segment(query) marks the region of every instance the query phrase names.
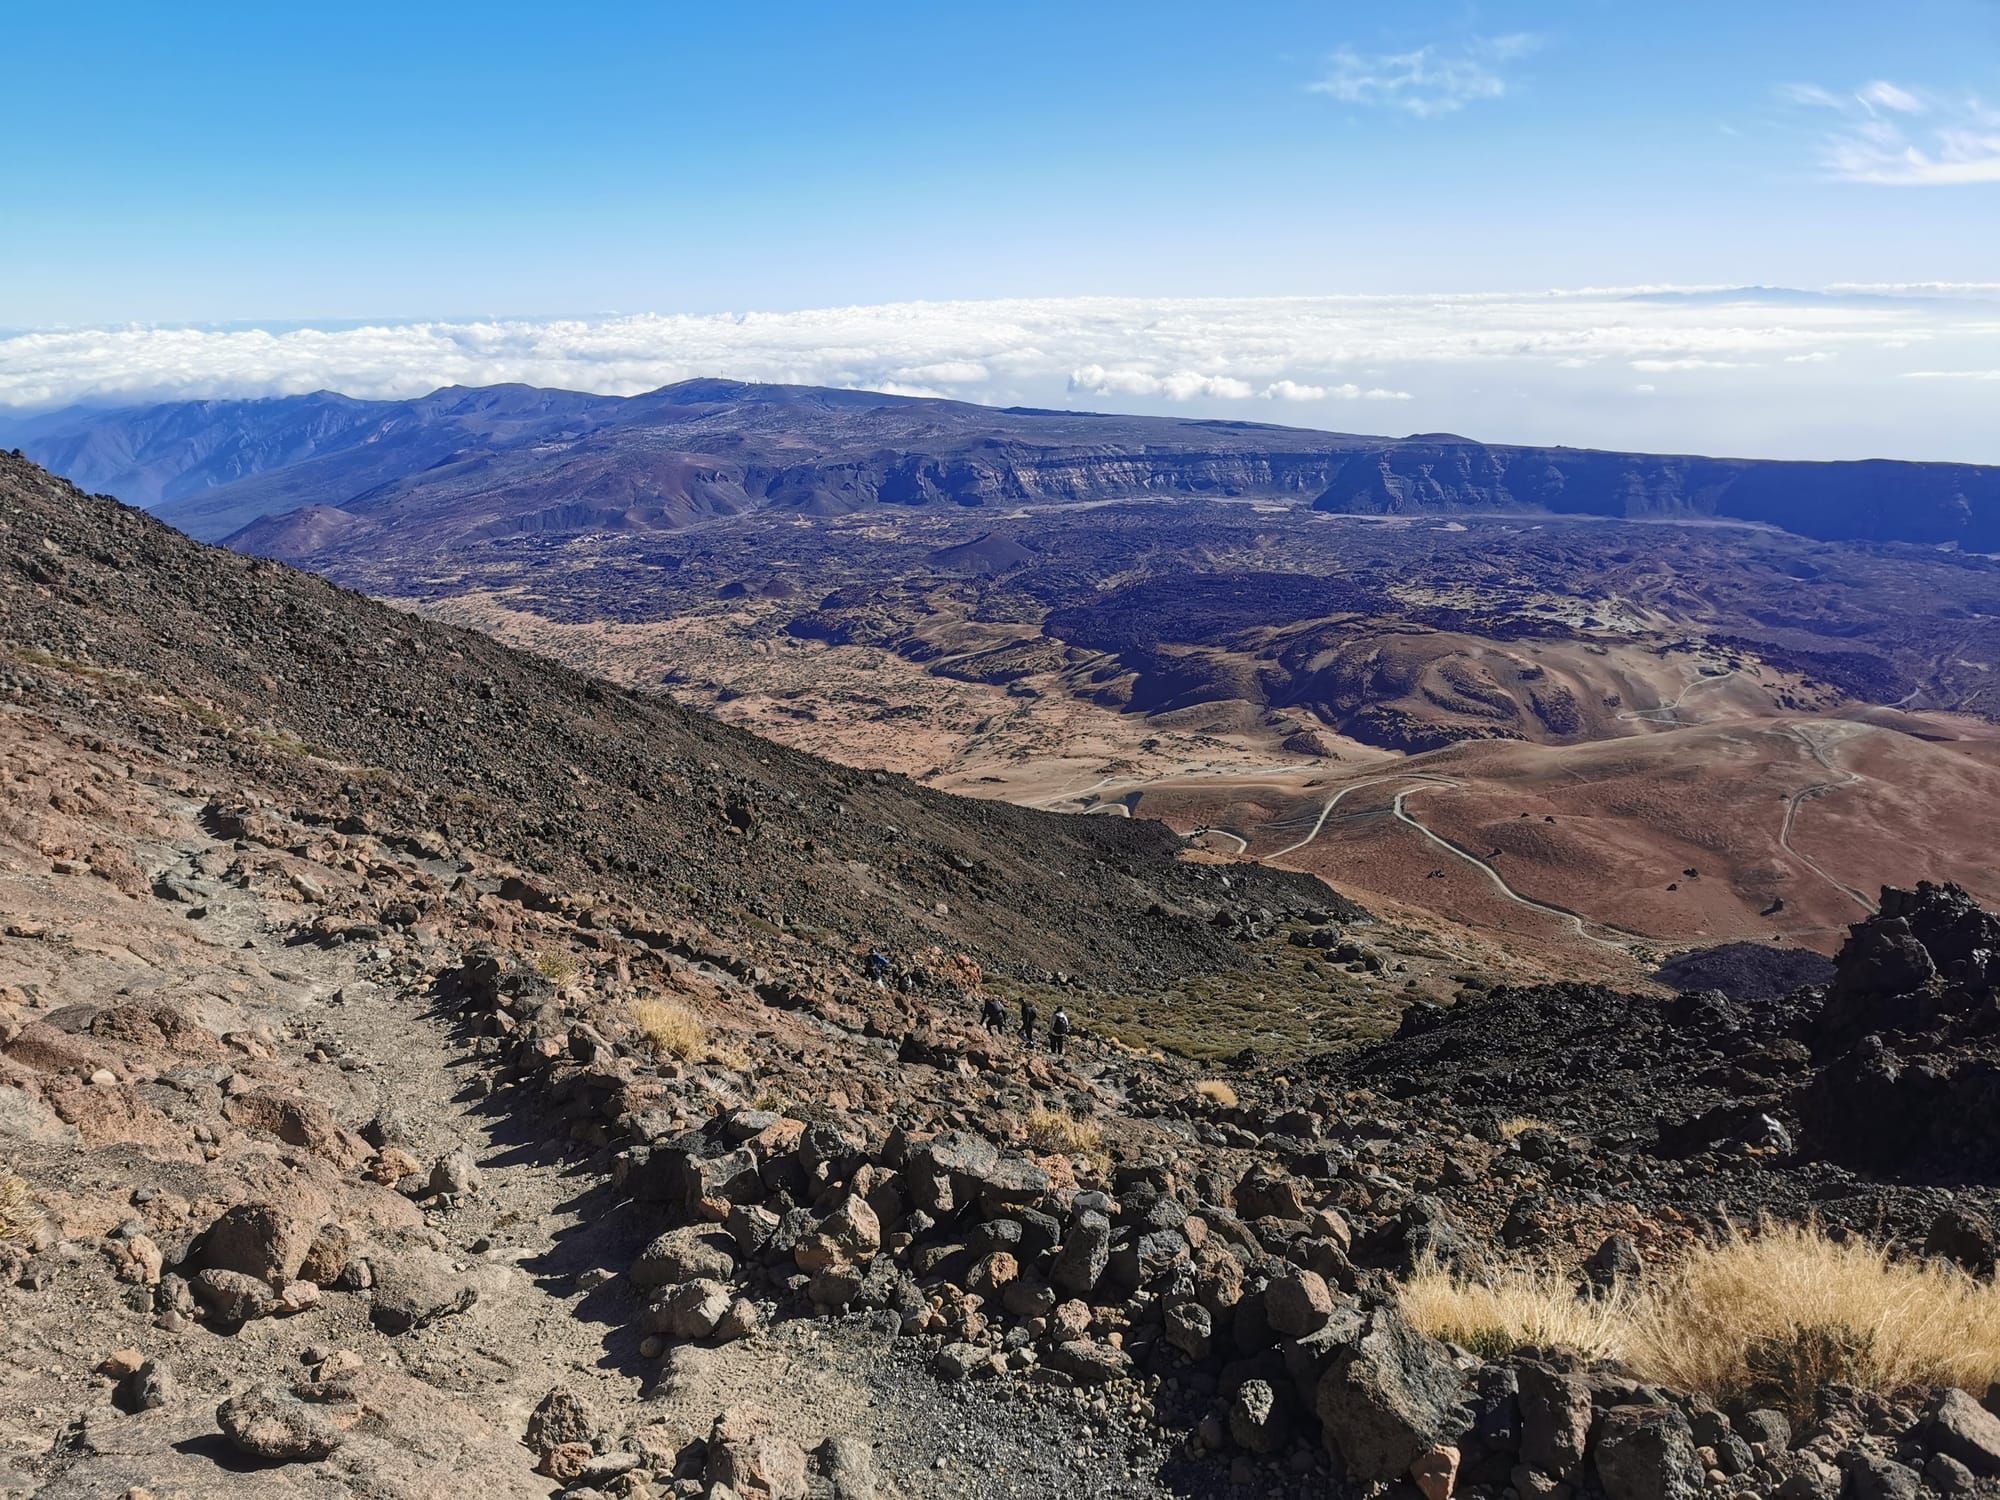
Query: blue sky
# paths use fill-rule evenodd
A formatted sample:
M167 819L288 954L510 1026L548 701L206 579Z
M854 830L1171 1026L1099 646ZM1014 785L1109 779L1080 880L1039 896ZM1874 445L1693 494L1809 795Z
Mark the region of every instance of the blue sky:
M1364 431L1457 430L1491 438L1797 456L2000 456L2000 0L1756 0L1752 3L1258 3L670 4L172 4L9 0L0 146L9 232L0 236L0 407L333 388L379 395L511 378L624 392L694 373L823 382L1016 402L1243 417ZM1830 288L1819 303L1759 295L1709 303L1633 302L1644 287Z
M1804 87L1844 100L1877 80L1938 102L1915 136L1961 119L1974 97L2000 111L2000 7L1988 0L1908 0L1894 8L1824 0L1722 4L1118 3L678 5L136 4L12 1L0 130L10 212L37 232L0 236L0 324L774 309L929 298L1417 291L1598 285L1987 279L1995 273L2000 181L1920 188L1853 181L1828 165L1847 115L1800 101Z

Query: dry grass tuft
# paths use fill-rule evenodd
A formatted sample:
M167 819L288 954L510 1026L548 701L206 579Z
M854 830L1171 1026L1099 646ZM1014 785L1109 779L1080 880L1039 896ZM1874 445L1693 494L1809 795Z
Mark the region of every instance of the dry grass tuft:
M1236 1091L1228 1082L1216 1079L1199 1081L1195 1086L1196 1094L1219 1108L1232 1109L1238 1107L1239 1099Z
M1832 1379L1885 1392L1906 1385L1953 1385L1980 1394L2000 1377L2000 1287L1938 1262L1893 1260L1880 1248L1858 1240L1836 1243L1815 1226L1772 1225L1756 1237L1738 1237L1695 1254L1660 1295L1641 1305L1630 1339L1628 1359L1653 1378L1687 1388L1780 1401L1796 1412L1810 1410L1812 1392Z
M701 1054L706 1036L706 1024L698 1014L686 1006L674 1001L651 999L631 1002L629 1014L655 1057L672 1057L681 1061L692 1060Z
M0 1244L27 1244L34 1239L39 1220L25 1180L10 1173L0 1172Z
M1102 1130L1097 1124L1059 1111L1037 1108L1030 1113L1026 1123L1027 1136L1032 1147L1040 1152L1095 1157L1102 1155Z
M1883 1249L1857 1240L1835 1242L1816 1226L1770 1225L1758 1233L1699 1248L1673 1276L1656 1286L1586 1298L1555 1270L1515 1268L1480 1279L1424 1266L1401 1288L1399 1303L1417 1326L1490 1358L1530 1345L1567 1344L1593 1356L1619 1358L1648 1380L1719 1397L1741 1396L1809 1415L1817 1389L1832 1380L1885 1392L1909 1385L1953 1385L1980 1394L2000 1378L2000 1286L1933 1262L1892 1259Z
M539 953L533 961L534 970L560 990L570 990L579 983L583 974L583 966L574 954L559 949L551 949Z
M1502 1142L1510 1142L1531 1130L1544 1130L1549 1128L1543 1120L1528 1116L1517 1116L1505 1119L1499 1122L1496 1128L1497 1134Z
M1399 1306L1414 1325L1436 1337L1454 1342L1486 1359L1499 1359L1521 1347L1564 1345L1593 1358L1620 1357L1626 1351L1635 1296L1625 1289L1604 1297L1583 1297L1565 1274L1551 1267L1509 1268L1487 1277L1469 1277L1427 1262L1399 1290Z

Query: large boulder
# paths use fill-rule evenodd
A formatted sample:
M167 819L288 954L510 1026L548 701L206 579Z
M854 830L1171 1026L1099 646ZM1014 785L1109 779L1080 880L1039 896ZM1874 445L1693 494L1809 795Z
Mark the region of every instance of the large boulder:
M878 1500L879 1493L872 1448L865 1440L847 1435L834 1435L825 1439L814 1453L820 1475L831 1492L830 1500Z
M815 1233L800 1241L793 1254L799 1268L809 1273L872 1258L881 1247L882 1233L879 1217L863 1197L850 1193L821 1221Z
M557 1386L548 1392L528 1418L523 1441L544 1460L557 1448L567 1444L592 1444L598 1429L598 1423L581 1397L569 1387Z
M1289 1441L1291 1429L1288 1391L1261 1379L1250 1379L1240 1386L1231 1404L1229 1416L1229 1428L1232 1441L1250 1453L1266 1455L1280 1451Z
M1364 1335L1352 1346L1338 1351L1319 1381L1314 1402L1328 1444L1341 1459L1350 1478L1361 1483L1388 1482L1404 1477L1413 1463L1456 1435L1463 1426L1460 1376L1447 1350L1392 1309L1375 1312Z
M1307 1212L1298 1182L1261 1162L1252 1167L1238 1183L1233 1194L1235 1210L1245 1221L1268 1217L1286 1220L1303 1220Z
M2000 1255L2000 1238L1990 1220L1963 1207L1953 1206L1940 1212L1931 1225L1924 1248L1925 1254L1952 1260L1973 1275L1992 1275Z
M1594 1448L1594 1465L1607 1500L1693 1500L1702 1492L1703 1480L1688 1419L1678 1408L1664 1405L1626 1405L1611 1408L1598 1419Z
M1977 1476L1990 1477L2000 1476L2000 1419L1965 1392L1954 1388L1940 1391L1927 1410L1925 1434L1929 1446L1959 1462Z
M755 1150L746 1144L727 1149L694 1132L671 1141L636 1150L624 1184L641 1201L665 1203L684 1216L694 1216L706 1200L728 1203L753 1202L763 1197L766 1191Z
M1111 1221L1104 1215L1094 1211L1083 1211L1075 1217L1048 1274L1053 1286L1080 1296L1090 1294L1102 1277L1109 1260L1111 1237Z
M743 1402L725 1410L715 1420L708 1442L705 1477L710 1486L726 1486L745 1500L806 1500L808 1493L808 1471L806 1454L796 1441L778 1431L774 1414L764 1407Z
M1594 1414L1591 1389L1582 1377L1564 1373L1539 1364L1525 1363L1518 1368L1518 1400L1521 1424L1520 1460L1532 1468L1557 1480L1568 1480L1581 1466L1586 1454Z
M297 1278L301 1264L315 1237L315 1222L296 1207L268 1202L249 1202L233 1206L217 1218L203 1235L198 1257L201 1268L242 1273L276 1286Z
M218 1406L215 1418L224 1436L237 1451L255 1459L279 1463L323 1459L341 1444L343 1433L325 1414L277 1385L264 1384L237 1393Z
M630 1267L629 1276L634 1286L645 1289L699 1279L729 1282L736 1270L732 1241L724 1234L698 1226L685 1226L662 1233L643 1248Z
M1295 1268L1269 1282L1266 1291L1266 1315L1273 1329L1282 1334L1296 1338L1307 1336L1325 1325L1332 1316L1336 1301L1324 1278L1310 1270Z
M192 1279L192 1289L196 1298L209 1312L215 1322L225 1328L233 1328L252 1320L270 1315L277 1307L277 1298L269 1283L260 1278L236 1271L204 1269Z
M374 1261L374 1288L370 1311L371 1321L386 1334L401 1334L469 1309L477 1299L477 1289L446 1255L424 1248L412 1248L381 1256Z
M729 1289L719 1282L703 1278L680 1283L667 1291L645 1309L641 1319L641 1330L648 1333L664 1333L683 1340L708 1339L730 1313L733 1302Z
M1045 1361L1049 1367L1068 1375L1080 1384L1089 1385L1104 1384L1122 1377L1131 1371L1131 1358L1122 1349L1084 1337L1060 1343L1050 1350Z
M917 1207L940 1217L954 1213L977 1199L985 1182L1002 1160L999 1146L987 1138L967 1131L949 1131L914 1148L905 1171Z

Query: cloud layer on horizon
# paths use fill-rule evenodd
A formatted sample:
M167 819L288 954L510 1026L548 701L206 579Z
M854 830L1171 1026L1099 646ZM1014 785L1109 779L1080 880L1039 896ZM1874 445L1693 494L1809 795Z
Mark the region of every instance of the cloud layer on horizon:
M1398 430L1460 430L1496 439L1811 456L2000 457L2000 436L1977 400L2000 356L2000 286L1856 288L1820 293L1655 288L1434 296L1165 299L1076 298L896 304L769 313L407 323L335 328L113 328L30 332L0 337L0 408L295 394L329 388L360 397L409 397L446 385L518 382L626 395L699 375L846 387L1004 404L1162 411L1351 428L1364 408L1377 430L1391 410Z

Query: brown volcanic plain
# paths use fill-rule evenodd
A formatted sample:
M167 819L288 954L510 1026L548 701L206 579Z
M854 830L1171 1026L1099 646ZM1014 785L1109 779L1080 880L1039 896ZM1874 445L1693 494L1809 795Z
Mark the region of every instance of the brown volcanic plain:
M1832 949L1886 879L1952 878L1987 900L2000 895L1983 856L1993 843L2000 737L1988 720L1990 665L2000 661L2000 575L1987 560L1923 548L1810 542L1756 527L1519 518L1361 520L1279 505L1180 501L1021 509L1006 516L880 510L834 519L746 518L674 536L505 537L433 558L344 554L321 562L340 580L704 709L728 721L846 763L903 771L936 788L1082 814L1158 818L1190 837L1190 858L1263 860L1312 873L1373 908L1432 918L1537 970L1631 975L1676 949L1749 939Z

